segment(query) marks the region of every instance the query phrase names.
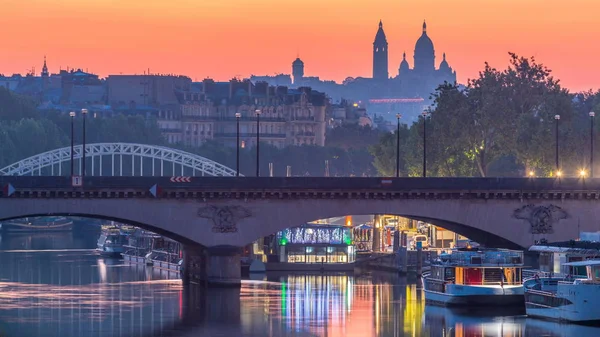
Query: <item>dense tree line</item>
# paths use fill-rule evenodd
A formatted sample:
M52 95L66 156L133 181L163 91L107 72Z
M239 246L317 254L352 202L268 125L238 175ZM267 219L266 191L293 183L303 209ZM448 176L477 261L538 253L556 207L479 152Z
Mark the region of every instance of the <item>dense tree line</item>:
M377 171L372 164L374 158L367 149L367 145L377 143L380 132L368 127L364 128L350 125L338 128L327 136L331 138L326 147L306 146L295 146L279 149L261 143L260 155L261 174L265 176L269 174L269 163L273 163L273 174L277 176L286 176L287 166L291 166L291 173L296 176L324 176L327 162L330 176L376 176ZM30 156L70 145L71 125L71 117L65 114L49 112L42 116L37 112L34 101L0 88L0 168ZM86 117L86 143L111 142L125 142L169 146L198 154L232 168L236 166L236 150L212 141L195 148L167 144L161 135L155 120L145 118L141 116L131 116L119 115L101 118L91 114ZM243 148L240 154L240 173L251 176L255 175L256 155L256 148ZM73 121L75 144L81 144L83 124L82 115L78 114Z
M536 176L555 176L556 115L561 116L558 121L559 157L559 169L565 175L575 175L582 169L589 171L590 155L590 111L600 112L600 91L572 94L560 86L559 81L551 76L551 71L533 58L526 58L510 53L510 64L505 70L498 70L486 63L478 77L469 81L465 87L447 83L439 87L432 97L434 101L427 122L427 176L523 176L534 171ZM421 176L423 149L423 119L400 132L401 174L405 176ZM392 175L395 170L396 134L386 134L371 149L376 167L381 175ZM592 120L597 126L600 115ZM600 145L596 136L595 148Z
M549 69L532 58L524 58L511 53L507 69L499 70L487 64L475 79L469 81L465 87L447 83L439 87L434 94L429 118L400 128L400 176L420 176L422 172L423 148L423 122L427 128L427 163L429 176L523 176L533 170L537 176L555 176L555 115L559 115L560 169L566 175L575 175L581 168L589 171L590 151L590 111L600 112L600 92L568 93L552 75ZM355 125L345 125L328 131L325 147L305 146L292 146L281 150L261 143L260 159L262 175L269 175L269 163L273 163L274 176L284 176L289 165L294 176L324 176L327 167L330 176L394 176L396 166L397 134ZM69 116L58 113L38 114L35 100L20 96L0 87L0 167L38 153L69 145L71 121ZM126 142L161 145L167 145L160 133L156 121L139 116L118 115L107 117L87 116L87 143L106 142ZM235 149L210 141L197 148L187 148L180 145L168 145L207 157L234 169L236 162ZM240 170L243 175L255 175L256 148L244 148L240 154ZM82 118L79 114L75 119L75 143L80 145L82 136ZM600 115L592 120L599 132L599 123ZM595 140L595 148L600 150L600 135Z

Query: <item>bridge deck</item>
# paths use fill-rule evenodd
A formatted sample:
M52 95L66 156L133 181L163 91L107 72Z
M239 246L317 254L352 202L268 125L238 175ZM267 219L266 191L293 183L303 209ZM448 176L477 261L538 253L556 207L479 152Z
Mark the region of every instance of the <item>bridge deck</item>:
M470 195L479 198L527 198L533 196L537 198L592 198L597 199L600 194L600 179L586 179L566 178L560 179L538 178L349 178L305 177L190 177L188 182L173 182L170 177L85 177L83 187L72 187L70 177L50 177L0 176L1 197L8 197L7 188L9 184L16 189L12 196L31 197L72 196L73 193L82 194L92 197L111 197L112 193L127 193L121 197L127 197L131 193L138 197L151 196L149 189L156 184L159 188L163 196L192 197L208 194L237 193L237 197L245 197L251 194L270 195L295 194L341 197L356 194L366 197L388 196L395 197L410 195L421 195L437 197Z

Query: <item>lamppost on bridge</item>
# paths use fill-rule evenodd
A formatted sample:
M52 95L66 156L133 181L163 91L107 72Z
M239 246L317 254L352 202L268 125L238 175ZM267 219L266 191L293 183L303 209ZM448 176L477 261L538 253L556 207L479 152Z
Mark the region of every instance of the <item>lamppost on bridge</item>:
M74 174L74 118L77 114L73 111L72 110L69 114L71 122L71 139L70 160L70 175L73 176Z
M260 135L259 137L260 131L260 118L261 110L257 109L255 110L256 116L256 123L257 121L256 130L256 176L259 177L260 175L259 153Z
M590 178L593 178L594 174L594 122L595 112L591 111L590 113L589 111L590 121L590 137L591 135L590 142Z
M424 111L420 114L423 118L423 164L423 168L422 177L426 177L426 122L430 115L427 111Z
M81 112L83 116L83 139L82 144L83 142L82 149L82 177L85 176L86 172L86 116L89 110L85 109L81 109Z
M559 168L559 125L560 115L556 114L554 118L555 118L555 147L556 145L555 154L555 164L556 176L559 177L563 174L562 173Z
M241 113L235 113L236 123L236 177L239 177L240 161L240 123Z
M400 159L400 149L399 151L400 143L400 122L401 114L397 113L399 114L396 114L397 122L397 129L396 136L397 140L396 153L396 177L399 177Z

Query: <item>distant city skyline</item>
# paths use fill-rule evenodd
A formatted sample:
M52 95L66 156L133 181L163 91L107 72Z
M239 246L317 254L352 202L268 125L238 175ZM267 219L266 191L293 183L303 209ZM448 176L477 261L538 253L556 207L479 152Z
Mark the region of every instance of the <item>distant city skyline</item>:
M507 66L509 51L525 56L532 56L551 69L564 86L574 91L600 88L600 69L598 65L600 26L597 19L600 3L595 0L488 0L484 3L478 0L459 0L452 2L429 0L358 2L350 5L341 0L322 2L314 0L287 4L272 0L230 0L222 2L182 0L163 1L149 0L132 0L117 4L102 0L87 1L63 0L60 7L52 0L34 0L23 2L1 1L5 27L11 27L11 32L3 36L3 50L0 54L0 74L25 73L33 67L39 75L46 54L50 73L56 73L61 68L81 68L105 77L110 74L141 74L149 68L152 73L171 73L185 75L197 81L209 77L216 80L291 72L291 63L298 55L304 61L306 76L316 76L341 82L347 77L372 77L372 44L379 20L383 20L389 44L389 75L396 74L404 52L412 56L423 19L427 19L429 36L435 41L436 65L440 62L442 53L446 53L448 61L457 72L460 84L476 76L486 61L498 69ZM407 57L411 67L413 57Z

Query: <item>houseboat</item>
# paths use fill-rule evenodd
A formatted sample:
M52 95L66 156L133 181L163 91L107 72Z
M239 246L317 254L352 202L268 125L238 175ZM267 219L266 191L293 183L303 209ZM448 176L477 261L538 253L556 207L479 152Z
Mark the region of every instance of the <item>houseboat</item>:
M101 233L99 238L97 242L97 250L103 255L109 256L120 257L124 250L124 246L127 241L127 235L123 234L118 228L104 228Z
M73 227L73 221L64 217L40 217L26 218L6 221L2 222L0 227L4 233L9 233L43 232L71 231Z
M151 232L150 232L137 228L127 236L127 244L124 245L124 251L122 255L125 262L140 264L146 265L146 257L152 250L153 241L160 238L160 236Z
M449 254L441 254L437 260L431 263L430 273L423 276L423 285L426 302L446 306L475 305L512 305L523 306L524 300L524 292L522 282L523 252L499 249L483 249L463 248L454 250Z
M533 277L535 274L548 273L560 277L563 272L563 265L566 263L590 260L596 259L600 259L600 243L596 242L570 240L570 241L534 245L529 248L529 252L535 253L539 254L539 269L535 270L525 270L523 274L524 279Z
M564 263L562 272L557 274L540 272L533 277L524 281L526 313L528 316L560 321L565 321L581 323L600 323L600 260L586 260Z
M181 268L183 260L183 253L181 244L178 242L158 235L153 237L151 243L151 251L146 255L145 260L147 265L150 265L156 268L179 272Z
M281 271L353 271L356 256L351 227L335 225L306 224L301 226L291 228L278 232L275 237L274 248L275 255L271 255L266 264L266 270Z

